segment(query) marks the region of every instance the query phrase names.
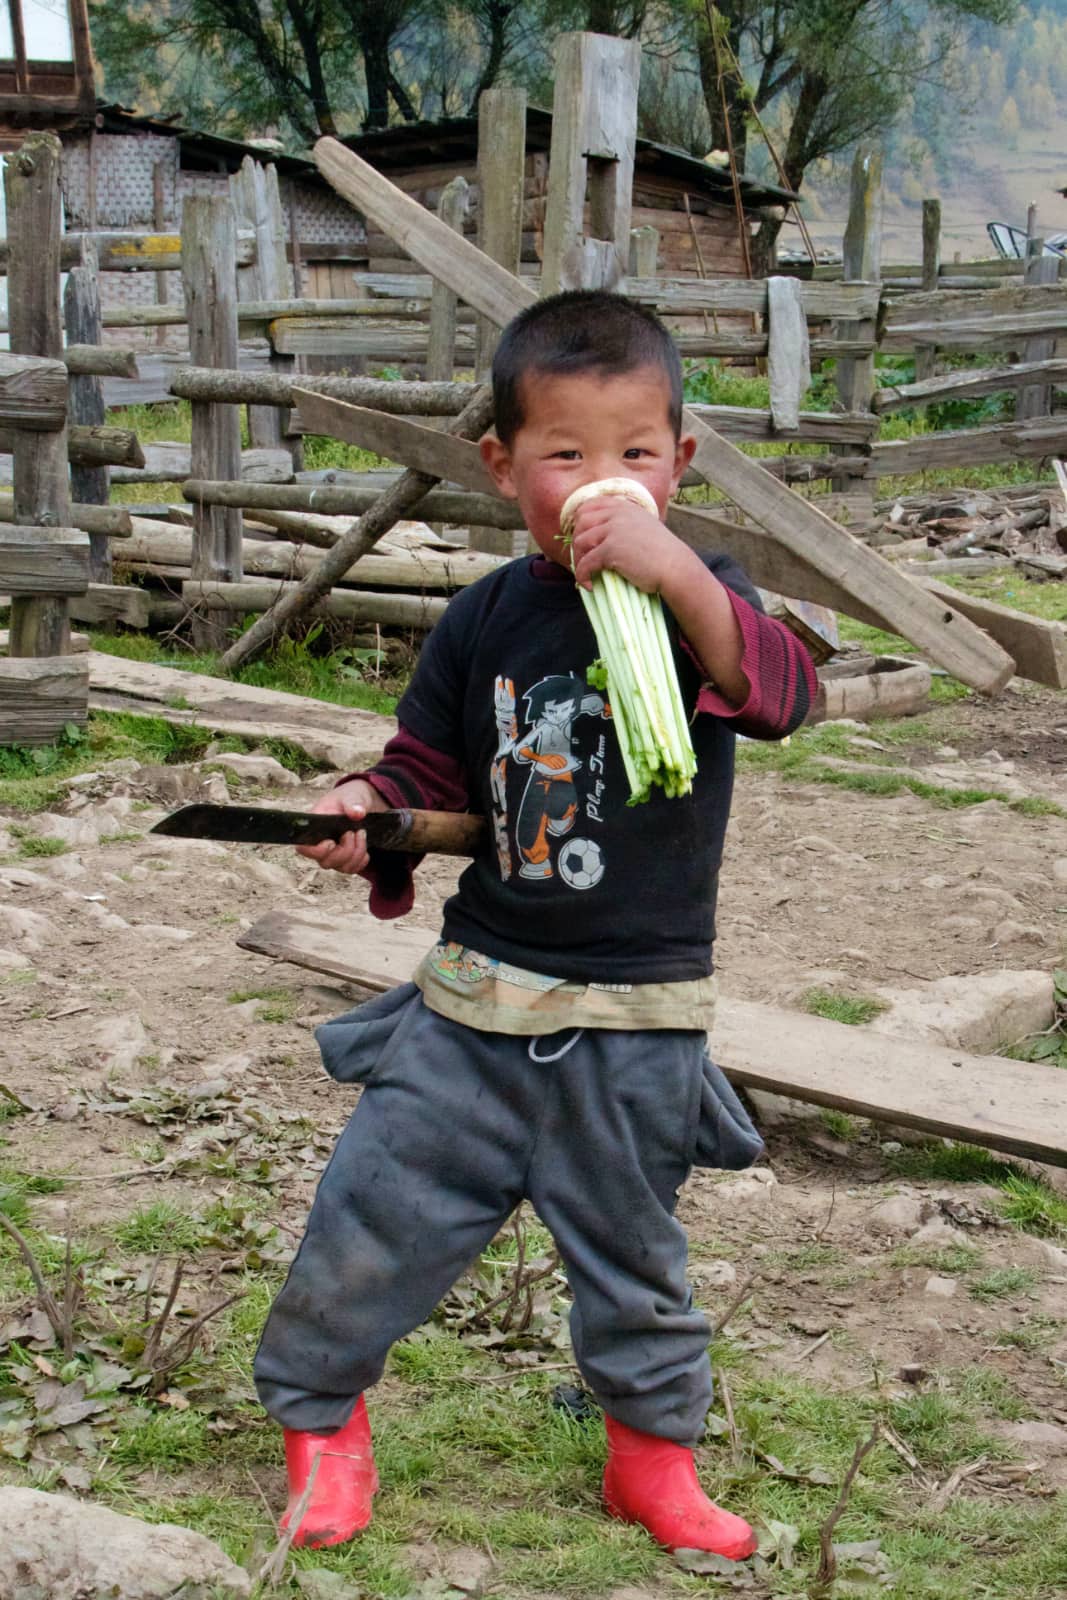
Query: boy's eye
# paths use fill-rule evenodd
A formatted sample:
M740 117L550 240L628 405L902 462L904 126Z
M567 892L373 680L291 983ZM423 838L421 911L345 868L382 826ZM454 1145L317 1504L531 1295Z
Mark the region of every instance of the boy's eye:
M553 459L576 460L580 459L580 452L575 449L569 449L567 450L561 450L553 453Z
M650 453L645 447L630 447L624 453L624 459L638 459L641 455L646 455Z

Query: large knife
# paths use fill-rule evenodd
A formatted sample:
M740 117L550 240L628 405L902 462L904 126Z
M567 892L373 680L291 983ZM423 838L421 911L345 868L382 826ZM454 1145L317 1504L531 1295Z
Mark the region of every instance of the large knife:
M307 813L260 807L198 803L186 805L155 824L150 832L176 837L265 844L310 845L341 838L345 833L365 830L368 848L418 853L431 852L462 856L475 856L485 835L485 819L476 815L413 809L399 809L369 813L358 823L339 813Z

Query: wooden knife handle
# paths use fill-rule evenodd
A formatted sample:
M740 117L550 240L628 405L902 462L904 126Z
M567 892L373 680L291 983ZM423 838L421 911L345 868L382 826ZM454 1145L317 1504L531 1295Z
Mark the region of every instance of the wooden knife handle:
M369 813L367 817L367 840L369 848L400 850L419 853L429 852L461 856L477 855L485 835L486 826L485 819L477 815L436 811L399 809L388 813Z

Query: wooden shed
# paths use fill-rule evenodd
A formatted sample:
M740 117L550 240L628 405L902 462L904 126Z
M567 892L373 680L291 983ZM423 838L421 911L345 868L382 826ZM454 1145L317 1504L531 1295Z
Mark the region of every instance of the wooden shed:
M660 232L658 270L666 276L721 277L747 275L729 170L695 158L680 150L639 138L636 145L632 226L654 225ZM477 229L477 119L473 117L402 125L348 138L344 142L399 187L433 209L446 183L460 174L472 185L466 231L473 236ZM541 260L552 120L550 112L534 107L527 109L523 270L536 274ZM305 293L318 298L352 294L352 257L307 261L305 271ZM745 229L754 233L765 207L785 205L795 197L789 191L742 177L740 187ZM369 230L361 269L377 272L401 272L415 270L390 239Z

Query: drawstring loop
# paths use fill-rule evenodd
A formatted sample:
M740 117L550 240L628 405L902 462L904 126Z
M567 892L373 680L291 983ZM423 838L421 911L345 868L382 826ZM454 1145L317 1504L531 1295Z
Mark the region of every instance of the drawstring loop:
M570 1040L552 1054L542 1056L537 1054L536 1047L542 1038L551 1038L552 1034L532 1037L528 1047L528 1055L530 1060L538 1064L550 1064L561 1059L577 1044L585 1030L580 1028L574 1031Z

